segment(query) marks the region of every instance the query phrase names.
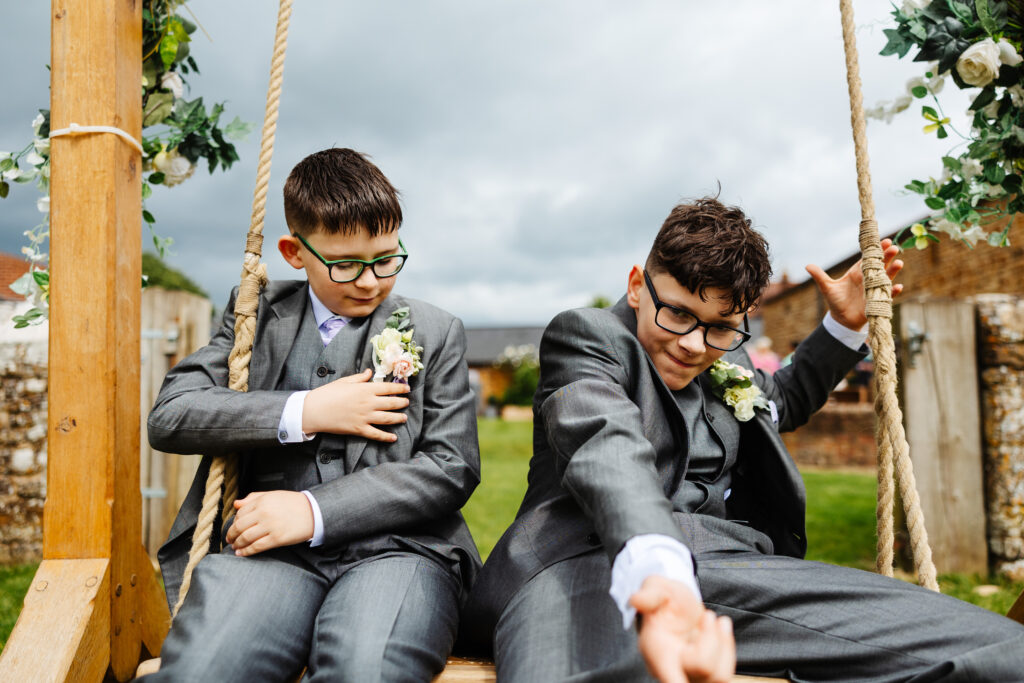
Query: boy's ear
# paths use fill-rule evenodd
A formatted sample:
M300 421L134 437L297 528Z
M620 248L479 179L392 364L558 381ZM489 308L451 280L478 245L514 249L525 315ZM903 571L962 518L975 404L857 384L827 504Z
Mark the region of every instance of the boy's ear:
M645 286L642 267L638 265L634 265L629 273L627 285L627 302L635 310L639 308L640 302L640 292Z
M304 263L299 254L301 248L301 244L297 238L291 235L284 235L279 238L277 246L284 260L295 269L303 269Z

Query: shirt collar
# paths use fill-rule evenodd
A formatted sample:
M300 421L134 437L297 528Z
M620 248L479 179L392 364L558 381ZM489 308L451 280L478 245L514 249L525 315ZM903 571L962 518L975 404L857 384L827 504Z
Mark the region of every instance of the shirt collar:
M333 317L337 317L342 319L347 323L351 321L351 317L345 316L337 316L330 311L319 299L314 292L311 285L308 290L313 312L318 328L327 320Z

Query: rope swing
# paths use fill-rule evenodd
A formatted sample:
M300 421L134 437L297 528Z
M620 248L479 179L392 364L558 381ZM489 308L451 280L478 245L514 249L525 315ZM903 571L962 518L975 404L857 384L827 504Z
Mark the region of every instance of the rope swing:
M902 421L902 413L896 397L896 360L892 329L892 285L885 272L872 195L864 117L851 0L840 0L861 215L859 239L869 324L868 343L874 355L875 410L878 417L876 440L878 455L878 502L876 510L878 523L877 571L886 576L893 576L893 526L894 480L898 481L908 526L918 584L939 591ZM250 226L247 236L241 282L235 304L234 346L229 356L229 388L243 392L248 390L249 369L260 291L267 281L265 265L261 262L265 209L280 98L292 0L280 1ZM239 491L237 455L215 456L210 465L203 502L174 612L179 610L190 587L192 574L199 561L209 552L215 524L219 527L229 516Z
M229 355L229 388L241 392L248 391L249 366L256 327L256 318L260 292L267 282L266 267L261 261L265 209L283 78L283 70L292 5L292 0L280 0L266 105L250 225L247 237L240 285L235 303L234 345ZM222 524L228 517L238 494L238 460L235 454L214 457L210 466L202 505L173 615L177 614L189 589L194 569L209 550L218 513ZM221 534L217 533L218 545Z
M861 218L859 235L866 300L866 312L869 324L868 342L875 360L873 382L877 418L876 439L878 456L877 551L876 567L879 573L889 577L893 576L893 526L894 478L898 480L909 532L915 571L919 585L938 592L935 568L925 526L902 420L902 413L896 397L897 381L895 347L892 331L892 287L885 271L873 201L867 147L866 131L851 0L840 0L840 5L857 173Z

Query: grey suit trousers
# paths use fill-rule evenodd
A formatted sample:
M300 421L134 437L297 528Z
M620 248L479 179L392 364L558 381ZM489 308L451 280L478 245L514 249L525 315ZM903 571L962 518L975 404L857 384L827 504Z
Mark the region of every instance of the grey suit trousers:
M336 575L314 570L288 547L245 558L235 557L230 550L204 558L195 571L191 588L161 651L162 663L159 673L146 678L147 682L252 681L285 681L307 668L303 682L429 681L443 666L456 636L459 584L453 573L419 554L392 552L337 568Z
M823 681L906 682L947 681L1024 682L1024 627L1002 616L904 582L863 571L765 553L762 543L742 549L736 537L752 538L760 533L744 527L733 539L722 535L722 545L715 548L710 535L703 535L704 549L695 551L700 586L707 608L734 619L739 673L785 677L792 681ZM597 550L555 564L531 579L511 600L497 624L494 642L499 678L503 683L533 683L539 681L652 681L637 650L635 629L623 630L620 612L609 595L610 563L604 552ZM728 524L716 519L711 526Z

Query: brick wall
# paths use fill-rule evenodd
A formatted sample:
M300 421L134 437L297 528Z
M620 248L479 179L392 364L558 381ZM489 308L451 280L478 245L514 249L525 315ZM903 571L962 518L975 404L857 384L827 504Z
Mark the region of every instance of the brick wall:
M875 416L873 406L869 403L842 403L830 401L818 413L814 414L807 423L795 431L782 434L783 440L798 466L809 466L831 468L869 468L875 466L876 459L875 434Z
M984 293L1024 294L1024 215L1018 215L1009 235L1015 246L997 248L979 242L973 250L943 236L938 244L933 243L925 250L910 249L901 256L906 265L897 280L905 285L905 293L910 296L963 297ZM762 303L761 312L764 322L764 334L774 340L776 349L787 349L790 341L802 339L812 331L824 315L826 309L815 285L808 280ZM834 277L840 275L860 257L856 254L827 270ZM851 232L852 251L857 249L856 234Z
M45 359L45 344L35 343L0 343L0 400L2 404L0 411L0 564L20 564L40 559L42 550L42 518L46 489L47 371Z

